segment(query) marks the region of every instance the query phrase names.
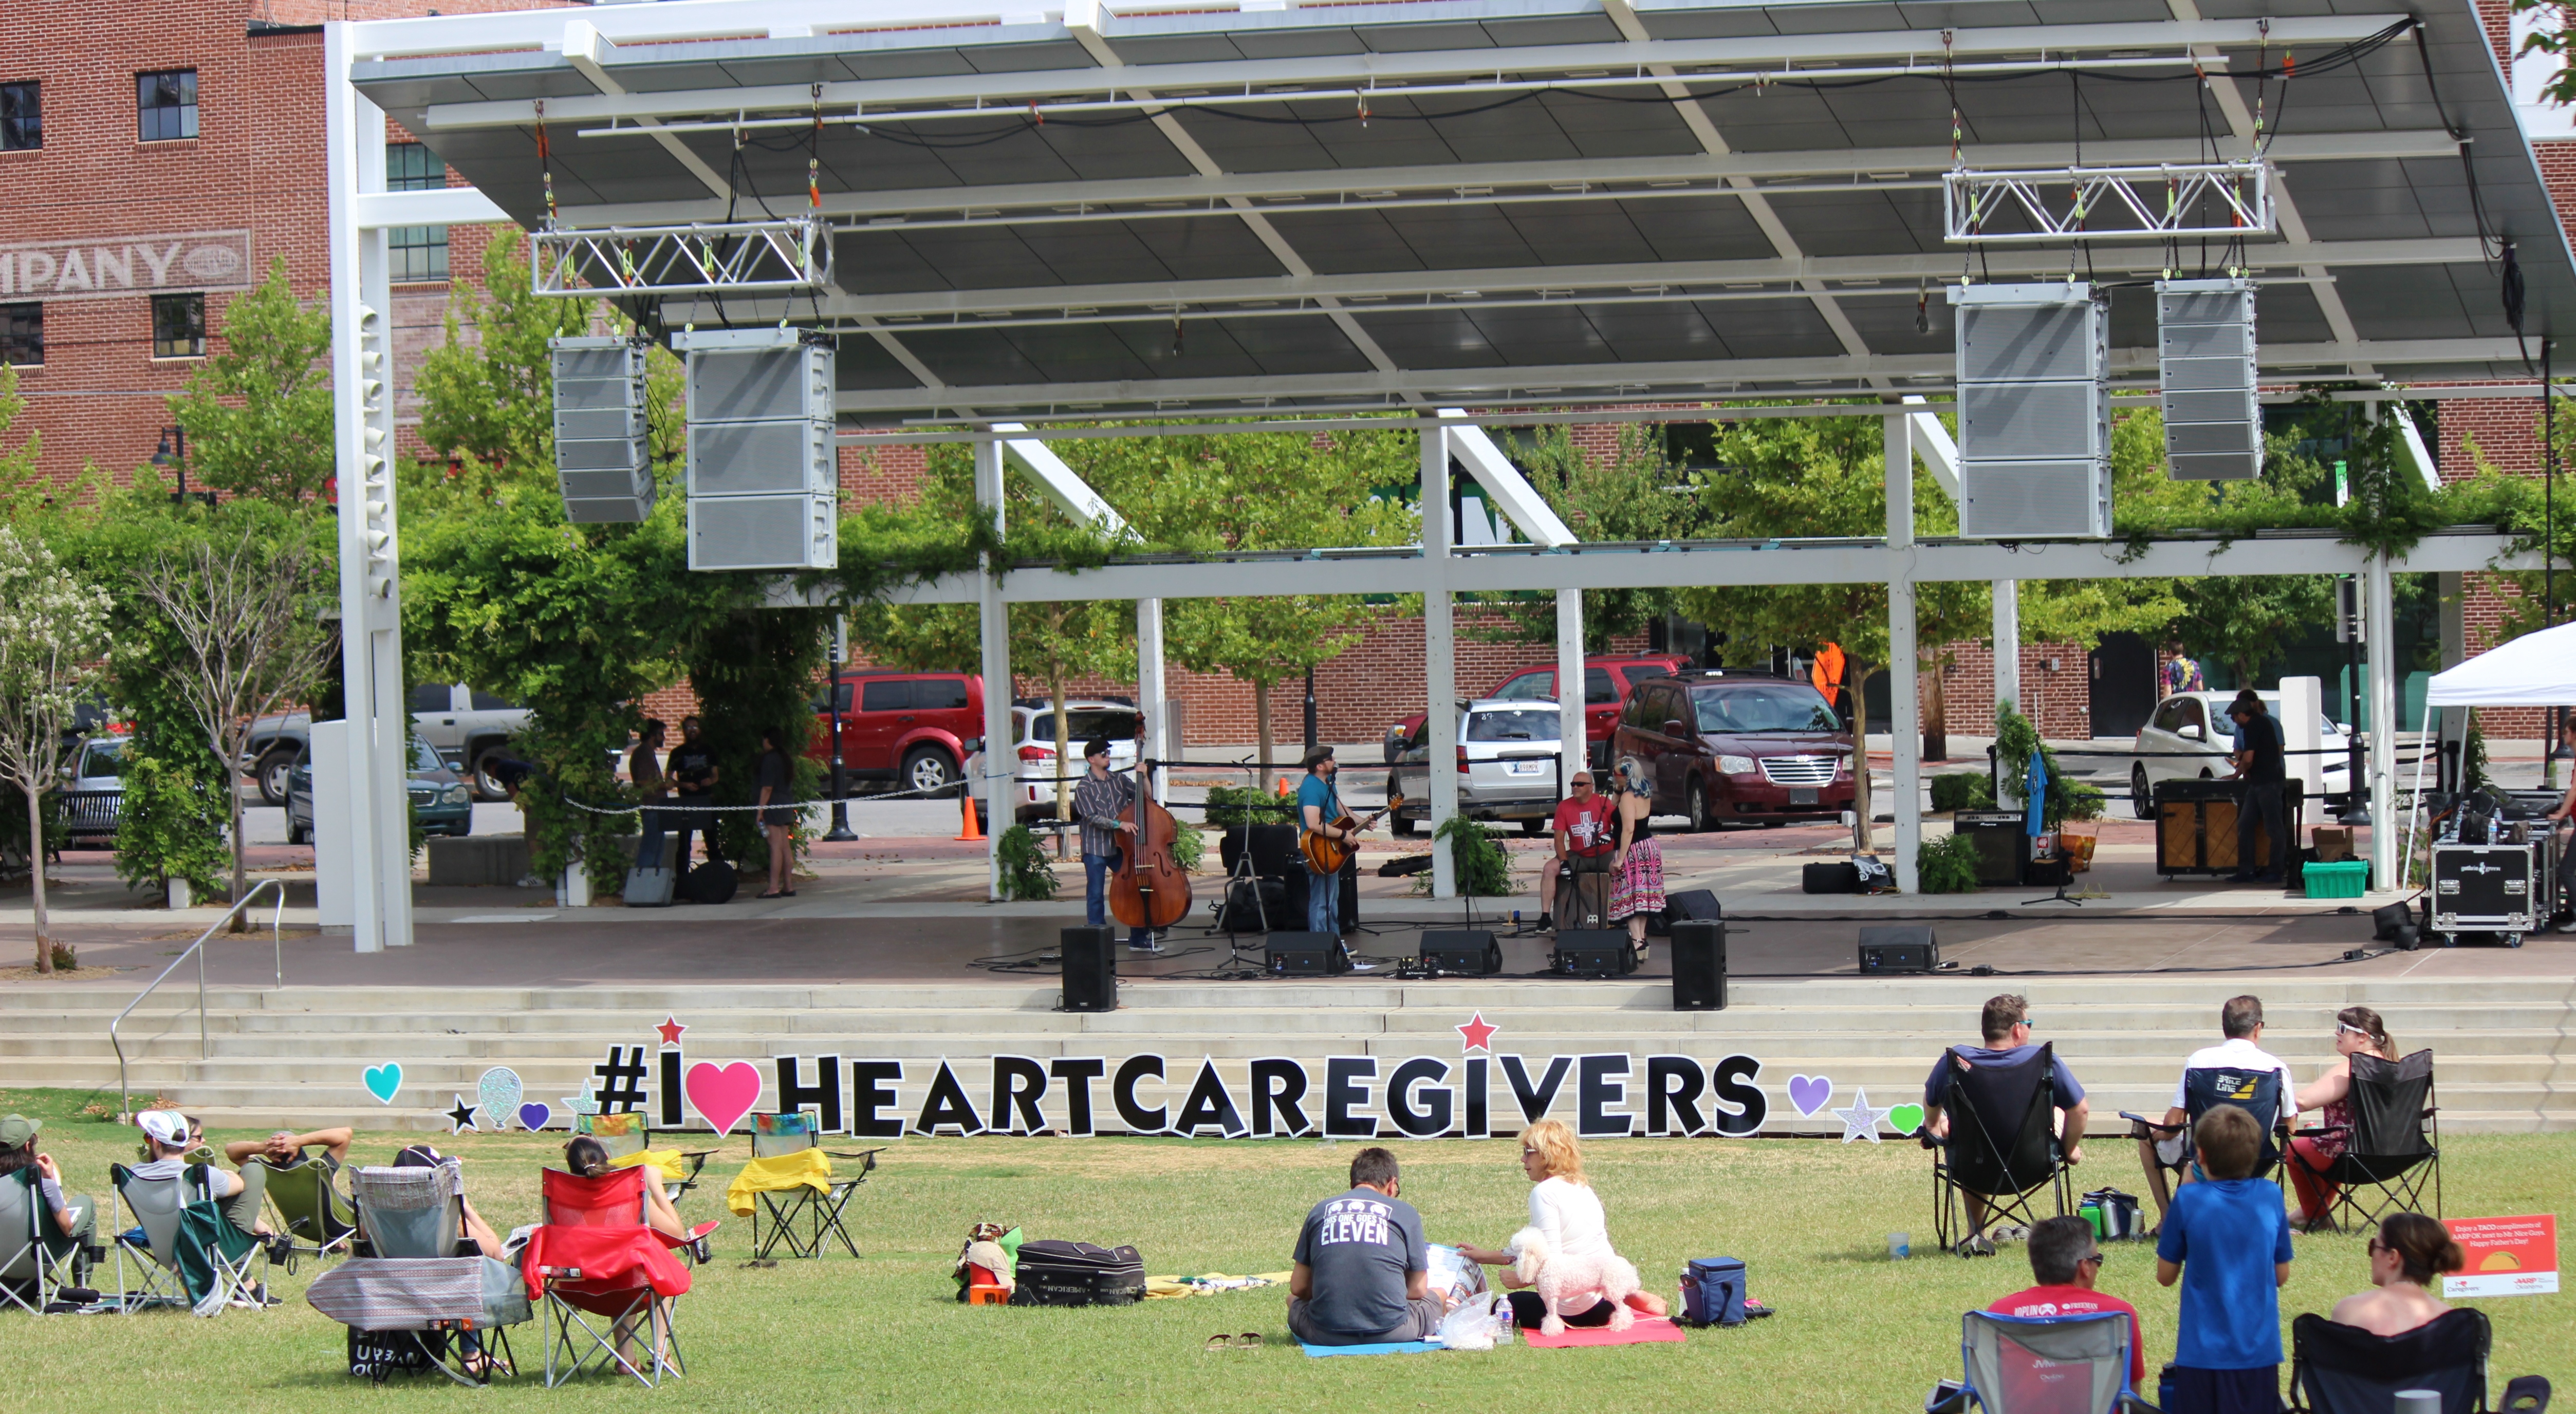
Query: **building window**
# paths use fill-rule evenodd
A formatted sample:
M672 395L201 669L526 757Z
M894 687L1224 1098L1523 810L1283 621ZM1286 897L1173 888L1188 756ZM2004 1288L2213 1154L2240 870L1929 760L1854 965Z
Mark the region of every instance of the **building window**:
M35 81L0 83L0 151L41 148L42 144L40 84Z
M35 366L44 363L43 336L43 305L39 303L0 304L0 364Z
M197 73L193 70L169 70L137 74L140 140L148 143L198 137Z
M393 228L389 231L390 277L393 281L436 281L449 279L448 230L443 226ZM446 186L446 165L419 142L387 144L387 189L394 191L435 190Z
M202 293L154 296L151 301L153 320L153 358L202 358L205 353L205 302Z

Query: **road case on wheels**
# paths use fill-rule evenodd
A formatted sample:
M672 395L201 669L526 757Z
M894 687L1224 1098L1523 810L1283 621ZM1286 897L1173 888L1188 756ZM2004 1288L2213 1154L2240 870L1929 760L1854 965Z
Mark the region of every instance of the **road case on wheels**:
M2545 901L2551 896L2549 850L2544 842L2473 844L2442 842L2430 846L2431 927L2444 947L2467 942L2499 941L2510 947L2520 947L2524 934L2538 930L2545 920Z

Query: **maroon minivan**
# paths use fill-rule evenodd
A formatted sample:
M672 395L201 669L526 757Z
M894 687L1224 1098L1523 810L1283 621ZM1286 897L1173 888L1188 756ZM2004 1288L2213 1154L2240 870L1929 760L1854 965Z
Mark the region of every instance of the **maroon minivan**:
M1698 670L1642 682L1629 695L1612 743L1616 755L1638 757L1653 782L1654 813L1686 815L1694 831L1736 822L1776 825L1790 820L1834 819L1854 806L1853 735L1823 696L1805 681L1739 671Z
M981 676L946 672L910 672L880 669L847 669L839 675L837 690L841 721L841 758L846 776L864 780L893 780L902 788L925 792L928 798L950 797L962 779L967 742L983 735L983 704ZM817 727L807 754L829 766L832 701L816 700Z

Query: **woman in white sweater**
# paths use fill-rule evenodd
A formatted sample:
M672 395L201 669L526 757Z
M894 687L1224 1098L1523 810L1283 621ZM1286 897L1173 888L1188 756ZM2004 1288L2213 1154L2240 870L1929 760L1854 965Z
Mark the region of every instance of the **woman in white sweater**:
M1528 1222L1545 1236L1551 1251L1581 1258L1612 1254L1602 1202L1585 1177L1579 1145L1571 1130L1560 1121L1546 1118L1521 1133L1520 1163L1533 1184L1528 1197ZM1500 1268L1499 1281L1507 1288L1519 1287L1510 1253L1461 1245L1459 1251L1471 1261ZM1511 1295L1515 1324L1535 1329L1546 1314L1535 1291L1514 1290ZM1613 1306L1601 1299L1585 1312L1558 1312L1567 1326L1603 1326L1609 1323ZM1628 1305L1638 1313L1650 1316L1666 1315L1667 1305L1659 1296L1642 1291L1628 1297Z

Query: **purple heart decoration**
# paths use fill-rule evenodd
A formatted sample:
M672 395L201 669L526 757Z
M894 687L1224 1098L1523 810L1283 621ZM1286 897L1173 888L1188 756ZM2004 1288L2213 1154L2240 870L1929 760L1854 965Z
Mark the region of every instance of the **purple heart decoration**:
M1829 1102L1834 1088L1829 1078L1821 1076L1792 1075L1788 1082L1788 1096L1802 1116L1812 1116L1825 1108Z
M553 1117L551 1107L545 1103L532 1101L521 1104L517 1111L517 1118L524 1128L532 1132L543 1130Z

